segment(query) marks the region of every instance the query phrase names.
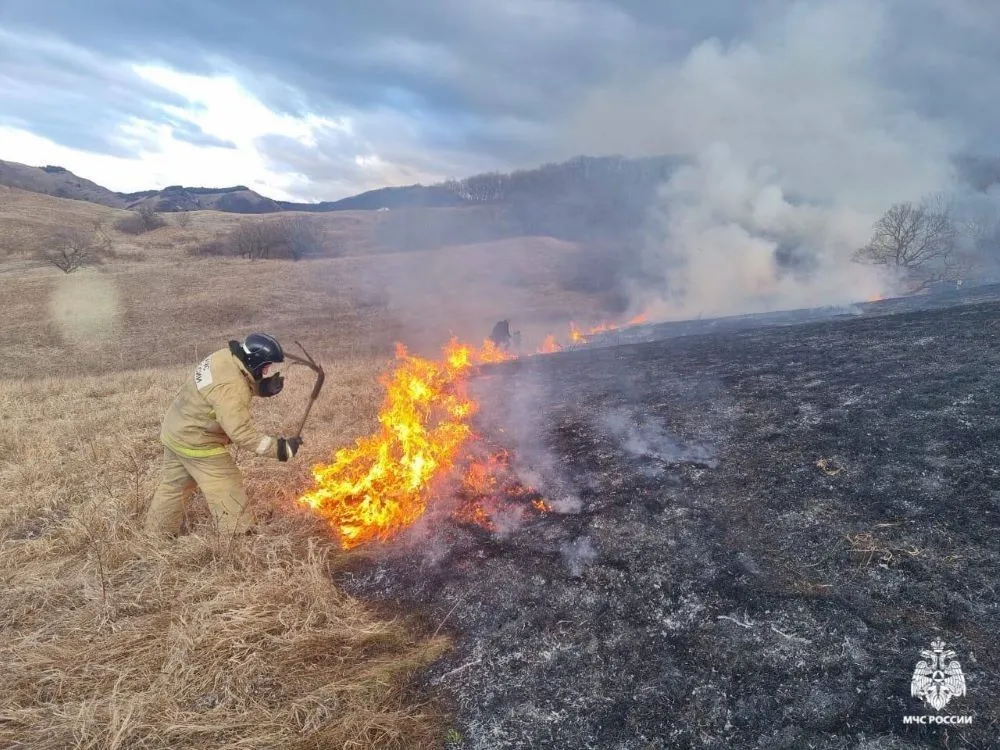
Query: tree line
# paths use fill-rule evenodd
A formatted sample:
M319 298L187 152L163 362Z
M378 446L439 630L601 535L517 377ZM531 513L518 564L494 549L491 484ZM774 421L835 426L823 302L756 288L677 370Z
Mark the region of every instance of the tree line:
M550 236L570 241L596 241L618 237L640 229L659 188L685 160L678 157L650 157L631 159L619 156L593 157L580 156L561 163L549 163L530 170L516 170L509 173L491 172L440 184L469 203L497 207L496 217L509 235L527 234Z

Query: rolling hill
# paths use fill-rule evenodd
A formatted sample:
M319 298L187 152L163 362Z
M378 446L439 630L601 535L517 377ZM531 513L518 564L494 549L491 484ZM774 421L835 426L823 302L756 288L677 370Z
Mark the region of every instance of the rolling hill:
M276 202L242 186L222 188L190 188L179 186L170 186L163 189L128 193L115 192L59 166L34 167L14 162L0 160L0 185L61 198L85 201L114 208L133 209L148 205L157 211L213 210L236 213L269 213L283 210Z
M522 223L536 220L536 215L573 211L580 217L604 216L610 210L627 203L644 206L652 192L683 161L675 157L628 159L616 156L600 157L579 156L565 162L542 165L538 168L507 173L488 173L428 186L418 185L380 188L338 200L307 203L272 200L242 185L220 188L175 186L132 193L114 192L58 166L35 167L13 162L0 161L0 185L118 208L138 208L144 205L163 212L213 210L234 213L274 213L284 211L320 212L485 205L503 206L511 209Z
M0 185L58 197L80 200L116 208L124 208L127 204L123 196L75 174L61 167L52 166L34 167L14 162L0 160Z

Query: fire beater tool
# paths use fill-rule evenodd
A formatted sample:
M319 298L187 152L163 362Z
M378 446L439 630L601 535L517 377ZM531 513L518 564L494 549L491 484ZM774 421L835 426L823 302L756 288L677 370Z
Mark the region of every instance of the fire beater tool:
M316 378L306 409L298 426L296 433L296 437L301 437L301 433L314 403L317 399L325 380L325 374L322 368L308 353L302 345L297 340L296 343L303 352L305 359L291 354L284 355L291 361L306 366L316 374Z

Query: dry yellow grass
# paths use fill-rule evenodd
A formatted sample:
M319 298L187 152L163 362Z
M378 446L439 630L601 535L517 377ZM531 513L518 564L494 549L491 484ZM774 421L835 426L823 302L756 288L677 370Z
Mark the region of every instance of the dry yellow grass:
M594 307L594 300L559 290L556 279L576 248L543 237L408 254L373 254L362 237L374 215L330 217L330 230L352 245L348 256L292 263L190 258L187 248L248 217L197 211L187 228L171 226L137 238L116 237L119 260L69 275L24 261L52 228L108 225L123 211L0 188L0 291L4 355L0 363L0 667L0 746L18 748L415 748L440 746L448 720L410 686L410 675L448 646L406 620L375 612L335 588L330 571L346 560L326 527L293 502L310 482L309 467L373 428L382 393L376 377L392 365L392 345L399 339L418 351L433 352L452 334L480 341L499 316L559 331L568 319ZM261 523L259 535L233 542L217 538L197 497L190 507L191 534L170 542L147 538L139 528L160 471L159 421L182 380L201 357L254 329L271 332L290 345L297 338L327 367L327 383L305 430L305 444L297 460L284 464L235 452ZM254 406L261 427L276 435L292 430L311 386L311 374L294 368L284 394Z
M136 238L117 235L114 249L126 258L67 275L49 266L29 266L19 255L0 261L0 296L6 309L2 332L9 343L0 374L79 374L190 362L228 338L261 327L286 340L294 336L309 338L327 360L363 354L391 356L393 342L400 339L421 353L432 353L451 335L480 342L498 318L507 317L529 332L524 344L533 349L547 333L565 333L568 321L601 318L595 299L559 288L559 282L578 251L574 245L547 238L524 238L410 253L364 253L294 262L284 261L251 262L232 258L190 258L186 248L220 223L262 219L195 211L189 228L166 227ZM13 224L36 220L38 237L49 231L48 217L84 224L98 215L123 212L77 201L21 193L16 204L0 210L0 239Z
M436 747L445 726L434 710L406 691L409 674L439 654L445 642L415 635L405 622L382 619L331 585L330 570L340 556L325 528L292 504L310 463L370 427L378 397L372 378L381 363L361 360L334 366L301 460L287 465L238 455L261 523L260 535L232 542L213 534L204 505L192 503L189 522L194 532L172 542L150 539L141 532L141 518L156 482L161 449L155 436L160 417L185 371L176 369L73 378L6 380L0 386L0 583L2 599L0 661L0 746L32 748L217 748ZM286 391L257 415L264 426L287 429L311 384L302 372L294 374Z
M55 231L74 230L89 233L99 231L111 241L113 250L140 260L177 260L185 257L190 249L207 241L220 238L242 221L277 221L279 215L247 215L214 211L196 211L187 214L188 226L178 226L178 214L165 213L166 226L153 232L137 236L126 235L114 230L116 222L130 215L128 211L77 200L63 199L0 185L0 260L23 259L42 247ZM376 212L350 212L308 214L318 224L323 240L332 246L354 255L371 253L375 247L374 236L375 226L381 218Z
M107 207L76 201L58 199L26 192L0 185L0 261L25 261L38 251L46 248L56 233L62 231L92 233L100 226L109 226L120 215L126 214Z

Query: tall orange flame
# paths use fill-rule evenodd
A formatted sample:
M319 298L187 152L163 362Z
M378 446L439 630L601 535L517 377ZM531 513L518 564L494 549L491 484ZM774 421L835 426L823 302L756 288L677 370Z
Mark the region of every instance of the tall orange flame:
M397 367L392 374L379 380L387 390L378 416L379 430L357 440L354 446L335 451L331 462L313 467L314 488L299 497L298 502L321 515L339 535L345 550L375 540L386 541L422 516L434 496L454 474L458 463L468 464L461 478L462 491L472 502L455 512L457 518L490 527L490 510L502 509L510 499L522 499L539 512L547 512L547 503L517 481L511 472L507 453L495 453L481 460L474 457L468 446L474 436L469 423L479 407L465 392L466 379L477 366L516 358L487 338L479 348L461 344L454 338L442 349L442 359L433 360L411 355L401 343L396 346ZM607 322L583 331L570 323L570 341L584 343L589 336L621 327ZM544 340L540 352L560 351L561 346L551 334ZM640 314L624 325L642 323L646 317Z
M397 344L396 356L399 363L392 375L381 379L387 391L378 417L380 428L374 434L358 439L354 447L337 450L331 463L314 467L315 488L301 496L298 502L320 513L339 534L345 549L370 541L387 539L416 520L424 513L436 479L446 476L454 466L463 445L473 435L468 422L479 406L465 394L465 379L474 366L511 357L495 348L475 350L452 339L443 351L443 359L436 361L410 355L402 344Z

